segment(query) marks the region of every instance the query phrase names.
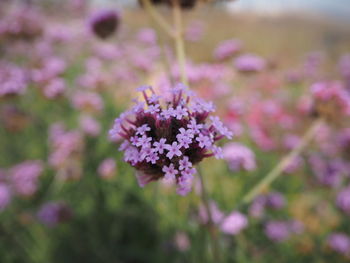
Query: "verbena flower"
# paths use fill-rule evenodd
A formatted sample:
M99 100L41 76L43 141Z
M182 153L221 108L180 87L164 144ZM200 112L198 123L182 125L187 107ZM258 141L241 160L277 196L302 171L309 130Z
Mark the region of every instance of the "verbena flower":
M223 149L223 155L224 159L228 162L229 168L233 171L238 171L242 169L249 171L253 171L256 167L255 154L247 147L239 143L228 143Z
M220 227L221 231L227 234L235 235L239 233L245 228L248 226L248 221L245 215L237 211L234 211L225 218L222 223Z
M48 226L49 227L53 227L60 223L63 223L69 221L72 217L72 210L65 203L59 202L48 202L41 207L37 215L38 218L40 222Z
M234 63L236 68L240 71L243 72L257 72L261 71L266 67L266 63L264 59L258 56L251 54L246 54L239 56L235 61Z
M345 255L349 255L350 253L350 237L343 233L338 232L334 233L329 236L327 241L330 248L337 252L342 254Z
M36 160L32 161L26 161L21 163L14 166L8 171L11 176L11 180L12 186L14 190L17 194L25 197L33 195L37 191L39 182L39 177L43 170L43 165L41 161Z
M104 103L100 95L96 93L92 92L77 91L77 92L73 94L72 98L71 98L73 106L77 109L88 112L97 112L101 111L104 107Z
M28 83L27 82L27 77L24 70L12 64L8 63L3 63L3 61L0 65L1 70L0 71L0 98L6 96L21 95L26 91Z
M53 99L63 95L66 89L66 85L64 79L60 78L56 78L51 80L50 81L45 87L44 86L43 92L46 97L50 99Z
M178 84L170 93L162 96L157 95L152 87L142 86L138 90L143 96L145 102L139 102L130 110L123 113L116 119L113 127L109 132L111 138L120 136L125 139L119 149L124 152L124 160L137 169L138 173L137 177L141 187L154 180L163 179L172 181L177 184L177 194L186 195L191 189L193 176L196 172L194 166L205 158L213 156L217 158L222 158L222 149L214 144L224 137L232 138L232 134L217 117L209 117L210 113L215 111L214 105L197 97L182 84Z
M91 31L99 37L103 39L107 38L113 34L117 29L119 25L120 21L120 13L114 10L99 10L98 12L94 13L90 19L89 24Z
M303 232L303 226L301 222L293 220L289 221L284 221L276 220L274 221L269 221L265 226L265 233L270 240L277 242L281 242L285 241L290 238L291 234L299 234Z
M67 131L63 125L59 123L56 123L51 125L49 133L49 145L51 150L48 161L50 165L58 172L58 176L62 179L76 179L80 178L81 174L81 155L84 147L82 134L78 130L73 130Z
M137 40L142 43L153 46L154 45L156 45L157 41L157 34L155 30L151 28L142 28L137 34Z
M282 209L285 205L286 201L284 197L281 193L277 192L273 192L266 194L257 196L254 200L249 208L249 211L250 215L256 218L260 218L264 215L266 208L270 208L276 210Z
M348 91L344 87L341 82L334 81L332 82L318 82L313 84L310 88L313 99L313 111L317 113L318 115L323 117L330 121L335 121L339 119L339 115L350 116L350 95Z
M103 160L101 164L100 164L98 168L98 172L101 177L106 179L110 178L114 176L116 172L116 164L115 160L111 158L106 158L108 159Z
M214 51L214 58L218 60L224 60L231 57L232 56L239 52L242 48L242 43L240 40L234 39L228 39L230 40L226 40L220 43L218 46Z
M248 221L245 215L238 211L234 211L227 215L226 215L220 210L215 202L211 201L209 204L210 214L212 222L217 225L222 232L226 234L235 235L239 233L248 226ZM209 224L209 216L206 207L202 205L199 208L199 219L202 224Z
M337 196L336 203L339 208L345 212L345 213L350 214L350 187L348 187L339 192L339 193Z
M32 40L36 38L42 34L44 30L44 26L43 18L37 9L25 7L18 7L8 13L5 17L1 17L0 24L0 38L6 40Z
M88 115L83 115L79 118L80 126L81 130L87 135L94 137L98 136L100 134L101 130L101 126L99 122L95 119L92 117Z
M338 187L341 183L345 175L348 174L346 165L342 159L336 158L328 160L319 154L314 154L309 158L309 162L312 171L320 183L329 186L334 187Z

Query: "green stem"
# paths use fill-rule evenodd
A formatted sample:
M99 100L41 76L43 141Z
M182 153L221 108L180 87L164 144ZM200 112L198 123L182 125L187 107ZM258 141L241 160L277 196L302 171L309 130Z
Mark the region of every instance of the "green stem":
M169 25L167 21L160 15L154 7L150 0L142 0L142 3L145 8L145 9L153 20L163 29L165 33L172 37L175 37L171 25Z
M187 87L188 85L188 79L186 69L186 57L184 41L183 36L183 32L182 17L181 8L178 0L174 0L172 4L173 4L173 15L175 30L175 42L176 56L178 61L178 65L181 76L181 80Z
M311 126L307 131L297 146L274 167L256 186L243 197L242 202L243 204L247 204L251 202L254 198L270 185L278 176L282 174L285 169L304 149L311 141L314 137L316 133L323 124L325 122L321 119L317 119Z
M218 231L213 221L212 212L210 208L209 200L208 195L205 184L200 165L197 166L197 167L201 188L201 199L206 211L208 223L207 224L208 231L210 235L212 253L213 255L213 262L220 262L219 242L218 237Z

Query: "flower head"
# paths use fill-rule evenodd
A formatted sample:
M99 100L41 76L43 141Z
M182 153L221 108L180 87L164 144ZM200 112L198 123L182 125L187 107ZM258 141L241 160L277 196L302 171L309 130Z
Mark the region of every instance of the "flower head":
M341 254L345 255L349 255L350 253L350 237L347 235L346 234L337 232L332 234L328 237L328 245L335 251Z
M64 203L58 202L50 202L45 204L44 204L39 211L37 215L38 218L40 222L48 226L49 227L53 227L60 223L66 222L70 220L72 216L72 212L70 208Z
M190 191L192 186L193 176L196 172L194 165L198 163L204 158L213 156L221 157L221 148L214 144L224 137L229 137L233 136L217 117L211 119L211 121L207 121L209 114L215 110L213 104L203 101L187 90L184 85L178 83L169 96L163 97L155 93L153 88L148 86L142 86L137 90L143 94L145 103L138 103L129 111L123 113L120 117L116 119L114 125L109 133L111 137L119 136L125 139L121 149L124 153L124 160L137 169L139 182L143 185L151 181L164 178L175 182L178 187L177 192L182 195L186 194Z
M243 145L238 143L228 143L223 149L223 155L224 159L228 162L229 166L229 168L233 171L237 171L241 169L248 170L246 171L251 171L255 169L256 167L255 155L250 149Z
M265 60L262 58L258 56L251 54L244 54L237 58L234 63L237 69L242 72L259 72L263 70L265 68L266 64Z
M317 114L325 118L330 121L334 121L339 119L339 114L346 116L350 116L350 95L341 82L333 81L329 82L317 82L311 85L310 89L313 100L313 105L312 110Z
M116 30L117 29L120 22L120 15L117 11L113 10L101 10L92 15L89 22L91 30L91 31L99 37L103 39L107 38L113 34Z

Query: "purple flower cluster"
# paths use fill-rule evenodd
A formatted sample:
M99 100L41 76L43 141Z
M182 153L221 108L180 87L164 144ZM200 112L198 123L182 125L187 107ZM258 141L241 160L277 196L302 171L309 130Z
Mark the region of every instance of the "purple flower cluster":
M138 41L151 46L156 45L157 41L157 34L155 30L151 28L142 28L137 34L137 39Z
M51 202L44 204L40 209L37 215L39 221L49 227L54 227L58 224L63 223L69 221L72 217L72 211L65 203L59 202Z
M213 223L217 225L222 232L226 234L235 235L239 234L240 232L248 226L248 220L245 215L238 211L234 211L226 216L218 207L216 203L213 201L209 203L209 207ZM199 206L199 219L203 224L207 224L209 221L209 217L206 208L203 206Z
M114 176L116 172L116 164L115 160L111 158L106 158L108 159L103 160L101 164L99 165L98 170L99 175L103 178L110 178Z
M220 228L222 232L227 234L236 235L242 231L242 230L248 226L248 221L245 215L237 211L234 211L226 217L224 219L222 223Z
M251 216L258 218L262 217L264 213L266 208L270 208L276 210L280 209L284 207L286 203L286 201L284 197L281 193L277 192L272 192L267 194L258 196L259 197L255 198L249 209L249 212Z
M191 189L193 176L196 172L194 165L200 162L203 158L214 156L222 159L222 149L214 144L215 142L225 137L232 138L232 134L217 117L209 116L211 112L215 111L214 105L197 97L182 84L177 84L170 93L162 96L156 94L153 88L148 86L142 86L137 90L142 93L145 102L136 102L135 106L115 120L114 126L109 133L112 139L118 135L125 139L120 148L124 153L124 160L137 169L139 185L143 186L151 181L163 178L170 181L176 182L178 195L186 195Z
M89 136L94 137L98 136L100 134L101 130L101 126L97 120L92 117L88 115L82 115L79 120L80 124L80 127L83 132Z
M43 30L43 24L41 15L35 10L31 8L19 8L15 9L6 16L0 20L0 39L11 40L17 40L21 39L28 40L33 39L42 34Z
M104 108L104 104L102 99L100 95L96 93L92 92L88 92L78 91L73 95L72 99L72 103L75 108L83 111L90 112L99 112Z
M337 206L346 213L350 215L350 187L347 187L338 193L336 201Z
M41 161L25 161L25 162L18 164L14 166L8 171L11 176L11 184L14 191L18 194L22 196L30 196L34 194L37 190L38 186L39 178L43 170L43 165Z
M214 58L218 60L223 60L229 58L234 55L240 51L241 51L242 47L243 46L241 40L231 39L230 40L226 40L219 44L217 48L214 51Z
M27 87L27 77L24 70L20 68L9 63L0 63L0 98L2 97L14 95L20 95L24 93L26 91Z
M236 68L240 71L243 72L259 72L263 70L266 66L266 63L264 59L258 56L251 54L243 54L236 59L234 63Z
M339 233L338 232L331 234L328 238L328 244L330 248L337 252L346 256L349 256L350 254L350 237L347 235L343 233Z
M229 143L224 146L223 151L223 158L228 162L229 168L233 171L238 171L242 169L249 171L251 171L255 169L256 168L255 155L249 148L239 143Z
M338 187L341 183L343 179L344 175L349 174L347 167L342 159L338 158L328 160L318 154L313 154L309 159L309 163L311 167L314 174L321 184L334 187Z
M324 117L330 120L338 119L339 114L350 116L350 94L344 87L341 82L334 81L332 82L318 82L313 84L310 88L312 96L314 100L313 110L323 117Z
M119 25L120 21L120 13L114 10L99 10L90 17L89 24L91 31L97 36L102 39L108 38L110 36L116 31Z
M301 222L293 220L291 221L281 221L278 220L274 221L269 221L265 226L265 233L268 238L273 241L278 242L282 242L290 238L292 234L299 234L303 232L303 228L304 228Z
M49 156L49 164L56 170L61 172L60 175L62 179L75 178L79 178L81 174L79 167L79 161L80 155L83 149L83 139L80 132L74 130L72 131L66 131L62 124L57 123L50 126L49 142L51 150L51 154Z
M64 79L60 78L57 78L53 79L44 87L43 92L46 97L50 99L53 99L63 95L66 89L66 85Z

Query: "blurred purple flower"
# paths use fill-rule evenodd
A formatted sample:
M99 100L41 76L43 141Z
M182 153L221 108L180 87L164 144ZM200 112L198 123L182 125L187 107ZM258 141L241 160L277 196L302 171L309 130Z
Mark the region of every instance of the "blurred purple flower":
M60 202L50 202L45 204L40 208L40 209L37 215L38 218L41 223L44 224L49 227L54 227L59 224L62 223L69 221L72 217L72 211L68 206L67 204Z
M346 213L350 215L350 187L347 187L338 193L336 201L337 206Z
M288 164L284 170L285 173L287 173L291 174L297 171L304 163L304 159L300 156L297 156L291 160L289 164Z
M120 23L120 14L118 11L114 10L100 10L96 12L89 18L89 26L91 31L97 36L102 39L105 39L109 37L117 30Z
M231 40L226 40L222 42L218 45L214 51L214 58L217 60L224 60L236 54L240 51L241 51L242 47L243 46L241 41L236 39L229 39Z
M101 131L101 127L98 121L92 117L87 115L84 115L80 117L80 127L84 133L90 136L95 137L99 135Z
M62 96L66 88L66 85L64 79L60 78L54 78L56 79L52 79L44 88L44 94L47 98L52 99Z
M337 232L339 233L334 233L329 236L327 241L329 246L335 251L344 255L347 255L347 257L350 253L350 240L349 236L343 233Z
M265 68L266 64L265 60L262 58L258 56L251 54L244 54L235 59L235 61L234 63L237 70L244 72L257 72L261 71Z
M24 70L16 66L9 63L0 62L0 98L2 97L14 95L21 95L26 91L28 83L27 82L27 77Z
M229 168L233 171L238 171L242 169L249 171L251 171L255 169L256 168L255 155L249 148L239 143L229 143L224 146L223 151L223 155L224 159L228 162Z
M265 233L268 238L273 241L277 242L281 242L285 241L290 238L291 234L299 234L303 231L303 227L301 223L296 221L279 221L275 220L277 221L269 221L265 226Z
M98 172L101 177L106 179L115 176L116 170L116 164L115 160L111 158L107 158L102 161L98 168Z
M341 159L336 158L336 159L327 160L319 155L320 154L313 154L309 159L309 163L313 172L316 177L322 184L330 186L335 187L339 186L343 178L346 173L346 167Z
M184 232L177 232L175 236L175 244L178 250L182 252L187 251L190 247L190 241L188 235Z
M331 120L334 120L334 118L338 118L340 113L341 114L349 116L350 114L350 94L339 81L330 81L328 82L317 82L311 85L310 89L312 96L314 100L314 109L318 114Z
M9 172L11 176L11 180L14 191L18 194L22 196L30 196L34 194L38 189L39 177L43 170L43 165L41 161L34 160L36 161L26 161L16 165L11 168Z
M141 42L142 43L149 45L156 45L157 41L157 35L155 30L151 28L142 28L137 34L137 40Z
M83 139L81 133L78 131L73 130L71 131L66 131L63 125L59 123L54 123L56 124L51 125L49 133L49 142L51 150L49 157L49 164L56 170L60 172L59 175L64 178L60 179L76 178L75 179L80 177L79 160L80 155L83 149Z
M241 213L237 211L235 211L231 213L226 217L224 218L220 226L221 231L227 234L236 235L242 231L243 229L247 227L248 223L246 216Z
M281 193L277 192L272 192L266 195L266 206L271 208L274 209L280 209L284 207L286 202L285 198L284 197Z
M83 111L92 112L99 112L104 108L104 104L102 99L97 93L89 92L77 91L74 95L73 93L72 102L73 106L78 109Z

